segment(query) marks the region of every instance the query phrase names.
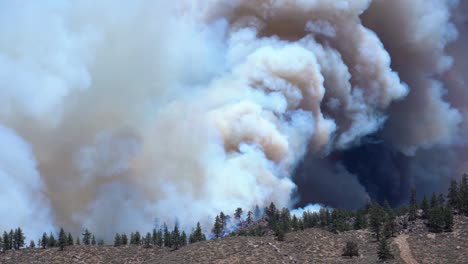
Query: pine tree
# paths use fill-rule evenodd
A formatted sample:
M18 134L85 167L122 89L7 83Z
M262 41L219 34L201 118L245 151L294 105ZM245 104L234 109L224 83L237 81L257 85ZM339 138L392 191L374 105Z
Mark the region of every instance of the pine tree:
M459 204L460 202L459 209L460 207L460 212L468 216L468 175L466 174L465 173L462 177L459 188L459 195L460 199Z
M386 239L382 239L379 244L377 253L379 260L383 261L394 258L391 252Z
M9 242L10 242L9 246L8 246L10 250L13 249L14 249L15 245L15 237L13 229L12 231L11 229L8 235L9 235Z
M151 233L147 232L147 233L144 239L143 238L144 242L144 247L146 248L150 248L151 246L152 236L151 238Z
M224 228L225 228L227 224L228 216L227 216L222 212L220 212L219 216L222 230L224 230Z
M153 245L157 245L157 239L158 241L157 232L155 228L153 228L153 229L151 239L152 246Z
M215 221L212 232L213 232L213 233L215 237L216 238L217 238L221 237L222 233L222 224L219 216L216 216Z
M442 207L446 206L445 205L445 199L443 194L439 194L438 199L438 205Z
M291 222L291 226L294 231L298 231L299 229L299 221L297 217L295 216L297 215L293 215Z
M10 249L9 247L10 243L9 240L9 236L7 232L5 231L4 230L3 237L3 242L2 247L3 251L9 250Z
M451 232L453 229L454 222L453 219L453 211L452 207L448 202L446 206L444 209L444 227L445 231Z
M409 213L408 217L409 221L413 221L416 220L417 212L418 207L417 209L416 193L416 189L413 187L411 190L410 202L409 207Z
M180 241L179 246L183 247L184 246L187 244L187 236L185 232L186 231L182 231L180 238Z
M114 247L119 247L121 244L121 235L118 233L117 232L114 238Z
M56 240L53 234L51 233L50 233L48 241L48 247L53 248L51 247L56 247Z
M247 217L246 221L248 225L249 223L249 225L253 223L253 213L252 211L248 211L247 213Z
M74 241L72 236L71 233L68 233L67 240L67 246L72 246L74 245Z
M167 247L172 247L172 241L171 234L168 229L166 224L164 224L164 246Z
M376 237L377 241L379 241L380 240L381 230L382 223L384 219L384 213L380 205L375 202L374 202L371 207L369 211L369 223L371 231L372 232L373 232Z
M35 244L34 240L31 240L29 246L29 248L35 248Z
M83 237L82 241L85 246L89 246L91 242L91 234L88 229L85 229L85 232L81 235L83 235Z
M242 219L242 216L243 212L242 208L238 207L240 208L237 208L234 214L235 219L239 221L240 223Z
M197 224L196 228L192 234L190 236L190 243L200 242L201 241L205 241L206 239L206 238L202 231L201 226L199 222L197 222Z
M423 212L422 217L425 219L427 219L429 215L429 205L427 200L426 195L424 195L421 203L422 214Z
M42 236L41 242L41 246L43 250L44 249L49 245L49 241L48 241L49 239L46 233L44 232Z
M283 227L284 232L289 232L291 229L291 216L290 212L288 208L284 208L281 210L280 217L280 221Z
M428 224L430 232L436 232L434 233L442 232L442 231L444 227L444 216L443 207L439 206L437 201L433 208L431 208L429 218Z
M80 246L81 245L79 236L77 236L76 241L75 245L76 244L78 246Z
M343 252L342 256L348 256L352 258L354 256L359 256L358 246L356 242L352 241L348 241L345 246L343 250Z
M353 225L353 229L355 230L358 230L367 228L367 218L366 218L364 210L360 209L358 211L357 209L355 220Z
M284 241L285 237L285 234L284 229L281 223L277 223L275 230L275 236L276 236L278 241Z
M126 246L128 243L128 238L126 234L124 233L122 233L121 236L121 243L119 244Z
M63 251L65 247L67 244L67 237L65 232L63 228L61 228L59 234L58 241L58 245L61 251Z
M164 243L163 242L163 233L161 229L160 228L157 232L157 245L160 247L162 247Z
M100 246L104 246L104 244L105 244L103 239L98 239L97 245Z
M456 180L452 180L449 187L447 197L447 202L450 206L456 210L460 211L460 206L459 208L460 202L460 196L458 188L458 185Z
M91 241L91 245L94 245L92 246L96 245L96 240L94 235L93 233Z
M141 233L140 235L139 231L136 231L134 235L133 242L134 245L140 245L141 243Z
M176 248L174 249L178 249L180 245L180 234L179 229L177 223L176 223L174 227L174 230L172 232L172 236L173 246Z
M14 248L15 250L19 250L20 248L24 247L25 243L25 237L20 227L18 227L14 232L14 239L13 237L14 243Z

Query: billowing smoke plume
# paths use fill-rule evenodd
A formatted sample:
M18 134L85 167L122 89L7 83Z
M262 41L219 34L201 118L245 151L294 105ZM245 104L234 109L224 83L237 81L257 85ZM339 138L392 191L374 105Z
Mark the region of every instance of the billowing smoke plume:
M86 226L108 240L116 232L148 230L158 223L178 221L184 229L199 221L207 226L219 211L229 212L238 207L248 209L274 202L279 206L293 207L316 203L332 206L358 207L371 198L387 199L396 204L404 199L409 187L415 184L425 191L438 190L463 170L463 158L468 156L463 135L468 129L466 122L468 92L465 88L466 41L466 4L451 0L412 1L328 0L297 1L243 0L175 1L131 1L117 5L112 1L51 1L40 2L4 1L0 3L0 164L1 194L0 213L13 215L0 224L0 229L24 226L27 232L35 235L54 226L62 226L75 232Z

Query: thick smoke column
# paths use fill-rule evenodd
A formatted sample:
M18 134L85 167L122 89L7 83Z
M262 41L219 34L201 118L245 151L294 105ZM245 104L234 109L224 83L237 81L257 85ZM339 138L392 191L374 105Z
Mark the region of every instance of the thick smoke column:
M40 3L9 1L0 2L0 73L0 177L4 182L1 197L22 194L14 217L1 224L3 229L24 225L28 234L35 235L58 225L76 232L86 226L108 240L115 233L151 229L157 221L172 224L176 219L184 229L199 221L208 226L219 211L229 212L237 207L250 208L274 202L280 207L315 203L336 206L357 207L370 198L388 199L395 203L402 201L410 184L416 184L426 190L433 190L463 169L465 123L467 91L464 87L464 65L466 60L465 37L460 32L466 29L465 4L447 0L417 1L324 0L296 1L241 0L179 1L174 5L163 1L131 1L118 6L112 1L50 1ZM0 213L10 212L8 199L1 199ZM32 224L26 224L33 213L38 219ZM436 157L441 151L447 155Z

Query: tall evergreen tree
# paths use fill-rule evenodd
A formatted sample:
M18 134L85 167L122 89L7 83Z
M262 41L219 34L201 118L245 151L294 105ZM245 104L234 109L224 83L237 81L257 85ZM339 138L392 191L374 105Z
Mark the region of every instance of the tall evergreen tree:
M180 246L180 232L178 226L178 224L176 223L172 232L172 237L173 245L177 250Z
M144 239L143 238L144 242L144 247L146 248L150 248L151 246L152 236L151 238L151 233L147 232L147 233Z
M45 249L49 244L48 239L49 241L49 239L48 235L44 232L42 236L41 243L42 250L43 249Z
M465 173L462 177L460 184L459 191L460 202L459 209L460 207L460 212L468 216L468 175L466 174Z
M168 229L166 224L164 224L164 246L167 247L172 247L172 241L171 234Z
M162 247L164 243L163 242L163 233L161 229L160 228L157 232L157 242L156 244L160 247Z
M391 252L386 239L382 239L379 244L377 253L379 260L383 261L391 259L395 258L394 257Z
M78 246L82 245L81 244L80 242L80 238L81 237L77 236L75 244Z
M202 231L201 226L199 222L197 222L197 224L196 228L190 236L189 242L192 243L203 241L207 240L206 239L206 238Z
M91 245L94 245L92 246L96 245L96 240L94 235L93 233L91 241Z
M432 209L438 206L438 201L437 197L435 193L433 193L431 197L430 206L431 210Z
M253 218L253 213L252 211L248 211L247 213L247 217L246 221L248 225L249 223L249 225L253 223L254 219Z
M427 200L426 195L424 195L421 203L422 215L423 218L426 219L428 218L429 214L429 204Z
M56 240L52 232L51 232L49 236L48 243L48 247L53 248L51 247L56 247L57 242L56 241Z
M180 238L180 241L179 246L182 247L186 245L187 243L187 236L185 232L186 231L182 231Z
M452 207L448 202L446 206L444 209L444 230L450 232L453 230L454 221L453 220L453 211Z
M115 247L119 247L121 244L121 235L118 233L117 232L114 238L114 245Z
M445 199L443 194L439 194L438 199L438 205L442 207L446 206L445 205Z
M243 212L242 208L238 207L240 208L237 208L234 214L235 219L240 222L242 220L242 216Z
M418 205L417 207L416 193L416 189L413 187L411 190L410 200L409 209L409 213L408 218L411 222L412 221L416 220Z
M124 233L122 233L121 236L121 243L119 244L126 246L128 243L128 238L126 234Z
M458 188L458 185L456 180L452 180L449 187L447 197L447 203L454 209L459 211L460 209L459 204L460 206L460 196Z
M292 218L291 222L291 226L294 231L298 231L299 229L299 221L297 217L295 216L297 215L293 215Z
M14 248L15 250L19 250L20 248L24 247L25 243L25 237L23 233L21 228L19 226L14 232Z
M342 256L348 256L352 258L354 256L359 256L358 246L356 242L354 241L348 241L345 246L343 250L343 252Z
M215 237L216 238L217 238L221 237L222 233L222 223L219 216L216 216L214 225L212 231Z
M36 244L35 244L34 240L31 240L29 246L29 248L35 248Z
M285 232L283 227L281 223L279 221L276 225L275 232L275 236L276 236L278 241L284 241L285 237Z
M384 212L378 203L374 202L371 207L369 211L369 225L371 230L374 234L377 240L379 241L381 236L381 231L382 223L384 219Z
M65 232L63 228L61 228L59 233L58 242L58 247L59 247L62 252L67 244L67 237Z
M151 239L152 246L153 245L157 245L157 241L158 239L157 235L157 231L154 227L153 229Z
M90 233L88 229L85 229L84 233L83 234L82 233L83 237L82 241L85 246L89 246L91 243L91 234L92 236L91 231Z
M442 232L444 227L444 216L443 207L439 205L437 201L432 209L431 207L428 223L429 229L432 232L439 233L437 232Z
M353 225L353 229L356 230L364 229L367 228L367 219L365 213L366 212L362 209L358 209L356 213L355 220Z
M10 238L7 232L5 231L4 230L3 237L3 243L2 247L3 251L5 251L11 249L10 246Z
M68 233L67 240L67 246L72 246L74 245L74 241L72 236L71 233Z

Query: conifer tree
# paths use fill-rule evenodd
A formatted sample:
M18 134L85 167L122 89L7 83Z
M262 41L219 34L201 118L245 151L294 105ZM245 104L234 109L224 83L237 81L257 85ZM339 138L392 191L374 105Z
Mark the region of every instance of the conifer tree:
M67 237L65 232L63 228L61 228L59 233L58 242L58 247L59 247L62 252L67 244Z
M442 207L446 206L445 205L445 199L443 194L439 194L438 199L438 205Z
M143 238L144 242L144 247L146 248L150 248L151 246L152 236L151 238L151 233L147 232L147 233L144 239Z
M56 247L56 243L57 243L55 238L53 234L51 233L50 233L48 241L48 247L53 248L51 247Z
M453 211L452 207L448 202L446 206L444 209L444 227L445 231L451 232L453 229L454 222L453 221Z
M196 228L192 234L191 233L190 239L190 243L200 242L201 241L205 241L206 239L206 238L202 231L201 226L199 222L197 222L197 224Z
M124 233L122 233L121 236L121 243L119 244L126 246L128 243L128 238L126 234Z
M14 249L15 245L15 238L14 231L12 230L10 230L9 235L9 240L10 244L9 247L10 251L12 249Z
M289 232L291 228L291 216L290 212L288 208L284 208L281 210L280 217L280 221L282 225L284 232Z
M422 215L423 218L426 219L428 218L429 214L429 204L427 200L426 195L424 195L421 203Z
M354 230L358 230L367 228L367 219L365 215L365 213L363 209L358 209L356 213L355 222L354 220L353 228Z
M41 242L41 246L43 250L44 249L49 245L49 240L48 242L49 238L48 235L44 232L42 236Z
M377 253L379 260L383 261L387 260L392 259L394 258L391 252L386 239L382 239L379 244Z
M80 246L81 245L79 236L77 236L76 241L75 245L76 244L78 246Z
M34 240L31 240L29 246L29 248L35 248L36 245L35 244Z
M242 208L238 207L240 208L237 208L234 214L235 219L240 222L242 220L242 216L243 212Z
M140 245L141 243L141 233L140 235L139 231L136 231L134 235L133 242L134 245Z
M278 241L284 241L285 237L285 234L284 229L281 223L277 223L276 225L275 232L275 236L276 236Z
M118 233L117 232L114 238L114 247L119 247L121 244L121 235Z
M174 226L174 230L172 231L172 235L173 246L176 248L174 249L178 249L180 245L180 233L177 222Z
M447 197L447 203L454 209L459 211L460 209L459 204L460 206L460 196L458 188L458 185L456 180L452 180L449 187Z
M253 223L253 213L252 211L248 211L247 213L247 217L246 221L248 225L249 223L249 225Z
M10 248L9 249L10 244L9 237L8 233L5 231L4 230L3 237L3 242L2 247L3 251L9 250Z
M96 240L94 235L93 233L91 241L91 245L94 245L92 246L96 245Z
M437 197L435 193L433 193L431 197L430 206L431 209L435 208L436 206L437 208L438 202Z
M85 246L89 246L91 243L91 231L90 233L88 229L85 229L84 233L83 234L82 233L83 237L82 241Z
M187 243L187 236L185 232L186 231L182 231L180 238L180 241L179 246L181 246L181 247L186 245Z
M429 229L432 232L439 233L437 232L442 232L442 231L444 227L444 216L443 207L439 205L437 201L432 209L431 207L428 223Z
M417 212L418 206L417 208L416 193L416 189L413 187L411 190L410 201L409 208L409 212L408 217L409 221L413 221L416 220Z
M15 228L14 234L13 237L14 235L13 241L14 239L14 246L13 246L15 250L19 250L20 248L24 247L25 243L25 237L23 233L21 228L19 226L16 230Z
M220 212L219 217L221 225L222 230L224 230L224 228L225 228L227 224L228 216L227 216L222 212Z
M74 241L72 236L71 233L68 233L67 240L67 246L72 246L74 245Z
M459 204L460 202L459 209L460 207L460 212L468 216L468 175L466 174L465 173L462 177L460 184L459 191L459 195L460 199Z
M217 238L221 237L222 233L222 229L223 229L221 220L219 216L216 216L214 225L212 231L215 237L216 238Z
M172 241L171 234L168 229L166 224L164 224L164 246L167 247L172 247Z
M293 215L291 222L291 226L294 231L298 231L299 229L299 221L297 217L295 216L297 215Z
M369 223L371 231L372 232L373 232L376 237L378 241L380 240L382 223L384 219L384 213L380 205L375 202L374 202L371 207L369 211Z
M162 247L164 243L163 242L163 233L161 229L160 228L157 232L157 242L156 244L160 247Z
M97 243L98 246L103 246L105 244L103 239L99 239Z
M158 241L157 232L155 228L153 228L153 229L151 239L152 246L153 245L157 245L157 239Z

